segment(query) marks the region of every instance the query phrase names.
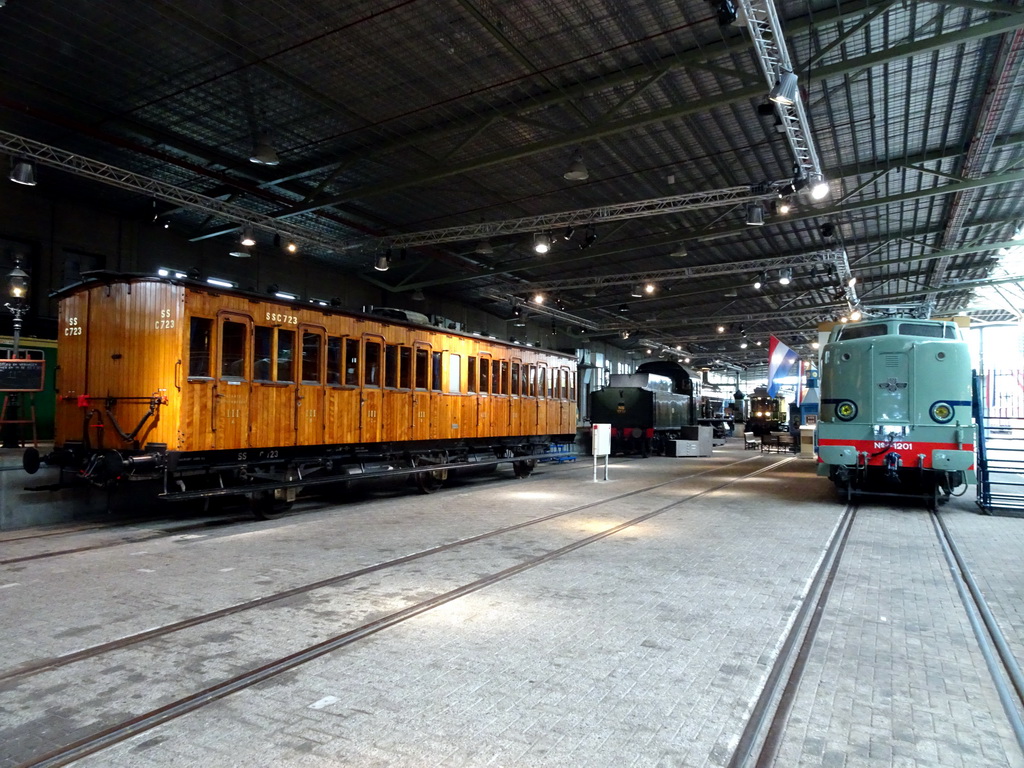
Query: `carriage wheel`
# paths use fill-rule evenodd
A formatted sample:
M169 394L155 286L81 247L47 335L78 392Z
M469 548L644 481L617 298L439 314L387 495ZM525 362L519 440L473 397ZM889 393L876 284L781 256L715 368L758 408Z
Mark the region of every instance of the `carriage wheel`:
M248 494L249 509L257 520L269 520L279 518L291 509L294 502L277 498L276 491L259 491Z
M433 493L441 488L448 478L449 469L436 469L423 472L419 472L414 475L414 480L417 488L420 493L425 494ZM422 459L417 460L417 464L430 464L439 462Z
M536 459L524 459L513 462L513 469L514 473L517 478L526 478L532 473L537 463Z

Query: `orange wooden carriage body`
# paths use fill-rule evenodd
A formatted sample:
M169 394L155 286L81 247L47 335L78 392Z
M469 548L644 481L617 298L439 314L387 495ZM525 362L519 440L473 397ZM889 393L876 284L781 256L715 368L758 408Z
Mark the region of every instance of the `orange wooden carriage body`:
M362 450L417 447L421 452L457 445L537 445L553 435L574 435L577 426L575 357L492 339L311 304L216 288L195 282L136 276L105 274L60 293L55 447L129 454L156 450L172 456L200 455L204 465L263 461L289 455L288 449L308 447L301 455L316 456L316 446L360 445ZM179 466L177 458L160 465Z

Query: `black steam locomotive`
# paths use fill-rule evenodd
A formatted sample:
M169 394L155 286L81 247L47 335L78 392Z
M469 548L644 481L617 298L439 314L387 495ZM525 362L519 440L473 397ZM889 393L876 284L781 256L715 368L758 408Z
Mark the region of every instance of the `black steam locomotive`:
M634 374L611 374L608 386L590 394L590 415L593 423L611 423L612 453L639 453L644 456L666 453L668 441L683 439L684 429L698 424L698 415L693 380L685 368L676 361L650 361L640 365Z

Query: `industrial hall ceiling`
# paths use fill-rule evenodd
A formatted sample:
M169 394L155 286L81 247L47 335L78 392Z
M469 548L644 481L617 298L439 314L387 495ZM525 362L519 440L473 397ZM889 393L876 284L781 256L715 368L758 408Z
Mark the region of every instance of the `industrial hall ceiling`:
M191 240L218 239L229 263L244 228L252 227L258 254L294 240L301 256L385 288L399 307L460 300L507 319L511 337L521 316L577 337L748 366L762 365L770 333L796 347L815 340L818 324L861 313L968 314L982 323L1020 319L1024 224L1024 4L986 1L672 0L247 0L0 0L0 150L11 158L11 173L141 218L151 213Z

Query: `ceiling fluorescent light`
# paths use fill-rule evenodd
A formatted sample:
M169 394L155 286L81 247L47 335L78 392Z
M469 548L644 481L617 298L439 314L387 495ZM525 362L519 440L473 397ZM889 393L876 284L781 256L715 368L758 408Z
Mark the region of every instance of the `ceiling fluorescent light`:
M27 186L36 186L35 167L31 161L26 160L16 160L12 167L9 176L10 181Z
M577 149L572 161L563 175L564 179L572 181L586 181L589 177L589 173L583 161L581 152Z
M270 142L269 137L265 134L260 134L257 139L253 154L249 157L250 162L261 165L272 166L278 165L280 161L277 152Z

